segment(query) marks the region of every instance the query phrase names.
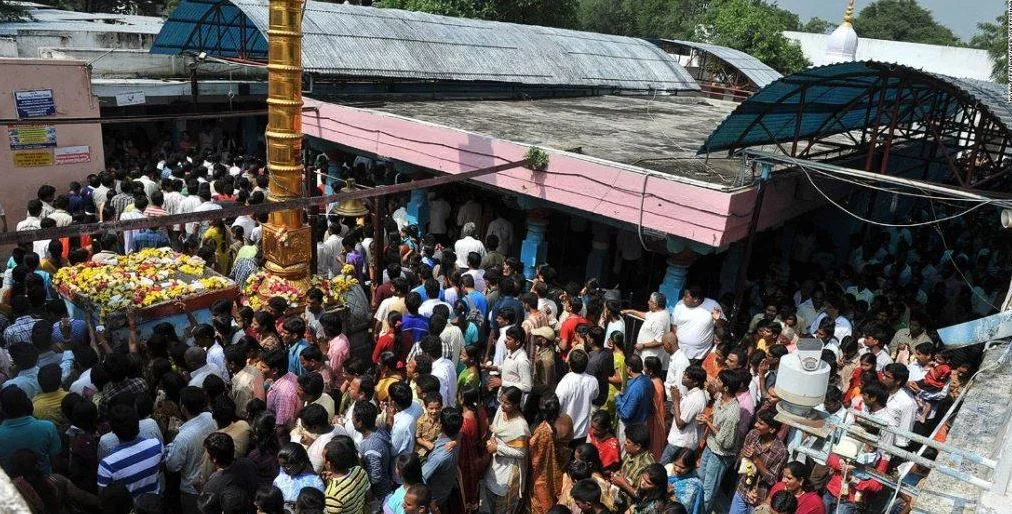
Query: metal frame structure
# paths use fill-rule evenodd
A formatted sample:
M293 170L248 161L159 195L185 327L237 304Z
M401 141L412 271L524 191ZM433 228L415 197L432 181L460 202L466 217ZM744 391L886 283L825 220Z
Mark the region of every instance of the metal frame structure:
M995 85L937 75L887 63L845 63L807 70L778 80L738 107L709 138L699 153L727 150L731 152L760 145L773 145L784 155L811 160L819 160L847 155L865 155L864 170L886 174L895 147L915 143L921 146L916 156L904 155L904 159L913 159L917 163L891 173L902 174L921 167L926 175L935 163L949 168L949 183L965 188L997 188L1007 185L1012 164L1009 147L1012 136L1012 110L1004 99L997 103L990 89L1000 89Z
M704 94L724 97L729 93L734 101L742 102L782 75L752 56L730 48L702 43L687 41L660 39L653 39L652 42L669 54L688 57L697 61L699 65L692 69L686 66L687 70L700 85Z

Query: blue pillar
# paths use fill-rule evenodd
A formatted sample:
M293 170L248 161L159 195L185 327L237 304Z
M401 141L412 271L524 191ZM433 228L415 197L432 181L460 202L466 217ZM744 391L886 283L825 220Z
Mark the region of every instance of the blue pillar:
M674 306L681 298L682 292L685 286L688 272L691 262L684 259L677 259L674 257L668 259L666 272L661 284L658 289L660 293L664 294L667 300L667 307L669 311L673 310Z
M428 221L428 205L427 190L423 189L412 190L410 199L406 207L408 224L417 226L420 234L425 232L425 225Z
M545 240L545 234L548 224L548 219L541 217L530 217L527 221L527 234L521 245L521 254L520 259L524 269L524 276L528 279L534 279L536 268L539 264L546 262L547 244Z

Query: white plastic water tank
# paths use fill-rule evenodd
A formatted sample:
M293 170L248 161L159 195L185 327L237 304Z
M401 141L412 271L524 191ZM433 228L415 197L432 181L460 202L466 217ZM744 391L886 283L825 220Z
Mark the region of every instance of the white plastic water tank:
M829 381L830 373L830 365L820 359L823 346L820 340L812 339L800 340L797 346L797 351L789 354L780 359L774 391L781 400L792 404L791 412L799 413L810 410L823 402Z

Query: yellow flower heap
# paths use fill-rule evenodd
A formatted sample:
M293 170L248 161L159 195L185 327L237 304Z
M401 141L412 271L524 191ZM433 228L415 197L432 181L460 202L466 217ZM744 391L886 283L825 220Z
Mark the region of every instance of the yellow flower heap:
M233 285L230 280L216 275L205 277L205 264L202 259L179 254L169 249L145 249L126 256L119 256L114 264L99 264L91 262L60 268L53 278L53 284L59 291L73 300L80 298L98 308L103 319L107 313L131 307L147 307L205 291L225 288Z

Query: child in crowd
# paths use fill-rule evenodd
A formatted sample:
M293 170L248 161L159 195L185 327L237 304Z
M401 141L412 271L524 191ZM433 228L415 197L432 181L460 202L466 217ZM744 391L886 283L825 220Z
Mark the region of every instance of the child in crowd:
M856 397L860 398L860 388L862 384L862 378L866 372L876 372L876 359L874 354L866 353L861 355L858 361L858 365L851 374L847 392L844 397L844 404L850 404Z
M424 398L425 414L418 419L416 427L416 452L423 461L435 446L435 442L441 430L440 413L443 407L443 400L441 396L438 392L431 392L426 394Z
M935 355L932 343L922 343L916 347L915 352L916 362L911 365L911 370L917 370L922 377L918 380L912 380L916 377L912 374L907 386L915 395L918 407L918 421L922 423L926 421L937 402L945 396L943 390L949 381L952 369L948 362L950 357L945 351Z

